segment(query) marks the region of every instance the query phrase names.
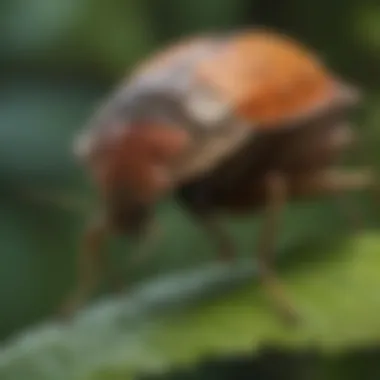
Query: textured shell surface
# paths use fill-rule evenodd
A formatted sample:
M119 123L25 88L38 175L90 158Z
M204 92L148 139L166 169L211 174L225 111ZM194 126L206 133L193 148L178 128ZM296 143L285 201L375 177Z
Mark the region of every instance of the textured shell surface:
M234 105L235 112L246 120L255 121L255 128L280 128L290 121L309 116L330 106L332 102L338 101L342 94L341 84L315 54L309 49L298 42L282 34L265 30L236 32L226 44L224 48L215 55L204 60L198 67L197 77L200 82L207 82L229 102Z
M277 130L287 125L293 126L296 119L308 118L342 100L347 92L317 57L307 48L282 34L265 30L246 30L230 34L220 34L196 37L173 45L153 55L140 65L119 85L91 120L90 127L77 139L76 150L80 156L88 157L104 144L115 144L128 137L129 131L145 123L164 124L184 129L189 133L192 143L179 157L173 170L175 181L185 182L214 168L251 141L257 130Z
M184 99L191 91L191 81L197 62L214 53L221 41L215 37L198 37L171 46L156 54L136 67L126 79L116 86L109 96L103 100L93 116L82 131L77 135L74 144L74 153L80 157L90 156L98 145L107 140L117 139L131 128L140 126L140 121L166 122L184 128L190 128L191 132L201 131L204 127L202 121L198 122L183 107Z
M119 85L97 113L84 133L76 141L77 152L83 157L93 155L107 144L113 144L126 138L130 130L147 123L171 125L175 128L187 129L192 140L191 146L178 159L172 174L176 181L186 180L212 169L222 157L230 155L244 143L253 130L243 123L230 112L229 108L215 92L210 92L208 88L193 82L195 71L200 62L222 49L226 39L218 37L201 37L171 47L142 64L123 82Z

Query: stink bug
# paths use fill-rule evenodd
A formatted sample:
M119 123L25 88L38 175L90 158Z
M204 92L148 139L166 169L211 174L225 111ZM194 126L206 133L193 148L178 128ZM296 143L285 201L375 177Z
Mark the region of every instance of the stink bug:
M264 30L248 30L230 34L218 34L191 39L172 46L143 63L113 92L75 143L75 151L86 163L100 192L103 208L98 218L90 227L84 238L85 245L80 255L79 285L63 308L70 313L87 298L100 278L99 251L102 239L111 231L146 237L154 204L167 194L173 193L204 221L210 221L216 210L223 207L229 211L250 211L260 205L267 205L269 218L264 241L271 241L271 226L285 200L300 193L311 194L319 188L328 191L360 185L350 177L332 184L326 170L350 139L350 129L340 123L345 117L345 110L357 101L357 93L332 75L315 56L297 42L277 33ZM267 263L269 245L262 243L260 253L264 283L273 289L274 277ZM225 250L225 236L217 232L217 237L223 241L221 249ZM361 186L368 182L368 178L359 177ZM277 297L277 303L281 305L281 297ZM206 222L206 226L216 225Z

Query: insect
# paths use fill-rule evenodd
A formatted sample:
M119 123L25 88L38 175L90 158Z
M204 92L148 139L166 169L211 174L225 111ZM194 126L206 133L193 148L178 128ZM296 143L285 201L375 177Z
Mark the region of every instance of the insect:
M276 278L268 261L272 250L273 227L283 205L288 198L367 186L370 178L364 173L331 175L330 166L351 139L350 128L344 123L347 108L358 102L356 92L333 76L312 53L297 42L277 33L265 30L245 30L234 33L223 33L189 39L158 53L142 64L114 90L75 142L75 151L88 167L100 195L101 207L97 216L89 225L83 239L84 245L79 255L79 274L77 287L64 306L63 311L71 313L89 296L101 277L102 264L100 250L107 235L111 232L133 235L141 241L147 240L154 212L154 204L165 196L173 193L191 212L196 214L205 226L220 243L221 253L226 253L226 247L231 245L217 227L215 213L221 209L238 212L250 212L264 205L268 208L262 243L259 247L263 281L282 311L287 310L278 291Z

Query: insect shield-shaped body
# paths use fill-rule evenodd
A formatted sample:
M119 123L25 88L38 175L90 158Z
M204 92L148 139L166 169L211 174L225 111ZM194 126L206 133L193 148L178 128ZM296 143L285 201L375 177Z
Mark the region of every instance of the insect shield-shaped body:
M350 102L353 95L309 51L296 42L278 34L261 30L249 30L231 34L221 34L188 40L155 55L137 68L128 79L117 87L76 142L76 152L86 162L101 193L104 208L86 235L80 263L79 285L64 309L71 311L84 301L98 281L101 266L97 260L99 246L108 230L144 235L154 203L168 193L177 189L179 194L193 210L204 215L204 209L210 206L235 208L236 200L252 200L251 189L256 190L272 176L272 169L282 169L283 165L290 168L294 161L303 162L305 157L286 158L287 146L292 153L302 146L293 139L283 145L280 135L309 129L303 126L306 121L319 117L327 110ZM325 134L321 141L329 140Z

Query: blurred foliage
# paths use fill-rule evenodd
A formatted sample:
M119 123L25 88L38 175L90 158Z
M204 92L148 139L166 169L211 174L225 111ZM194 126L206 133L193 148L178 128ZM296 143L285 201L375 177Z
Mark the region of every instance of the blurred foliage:
M334 239L329 250L316 249L317 244L300 247L296 265L287 265L282 272L285 285L293 299L302 317L302 323L297 327L291 328L280 323L273 311L269 309L259 287L251 280L255 270L245 260L234 265L213 264L197 270L185 271L151 281L130 291L126 296L108 298L80 314L68 325L53 323L36 328L10 342L1 353L0 368L0 378L6 380L26 378L33 380L78 379L128 379L139 373L162 372L174 366L190 365L202 358L245 353L259 350L261 345L271 344L290 349L319 349L326 354L334 354L376 343L380 338L380 321L378 317L380 302L377 289L380 285L380 279L377 274L380 258L378 251L380 239L377 233L353 235L349 240Z
M2 65L0 96L0 306L0 338L12 337L16 332L50 316L73 282L77 241L87 215L91 210L93 194L80 167L75 163L71 154L71 142L74 134L86 121L108 90L137 63L149 53L182 36L207 30L222 30L251 25L269 25L290 34L311 46L339 73L359 84L366 96L362 109L356 115L357 129L364 139L364 150L368 158L380 169L379 139L380 135L380 3L376 0L321 0L312 2L300 0L269 1L265 0L108 0L1 0L0 5L0 61ZM378 334L376 302L370 305L371 289L379 285L373 272L377 267L375 254L358 255L360 274L352 274L344 284L338 281L339 273L345 273L346 266L322 264L313 269L295 266L297 246L305 241L307 249L302 248L306 259L315 242L338 234L349 234L345 221L331 201L326 201L290 206L278 244L278 253L296 272L294 279L288 278L290 284L302 282L309 270L315 270L315 277L328 281L320 290L307 287L298 294L298 286L294 285L295 295L330 313L336 327L348 340ZM170 202L160 206L160 215L166 235L155 249L155 255L127 280L132 284L141 283L149 276L202 266L216 257L214 247L189 219ZM180 339L182 326L195 334L203 325L202 336L215 344L220 341L211 332L217 326L216 311L230 300L226 298L196 309L190 321L182 316L173 324L166 321L159 332L175 342ZM244 314L248 346L249 334L270 329L277 336L281 335L275 321L264 311L255 286L232 298L231 305L245 303L245 296L254 299ZM225 221L237 238L239 251L243 257L251 255L257 226L256 217L241 221ZM125 260L132 247L129 242L116 241L112 249L112 262L116 265ZM345 291L350 288L361 306L355 312L350 302L346 311ZM127 345L137 350L132 338L113 351L117 362ZM321 330L315 326L310 331L316 334L336 336L329 323ZM328 250L337 261L349 258L350 252ZM110 343L121 331L111 330L106 338ZM167 357L172 358L182 352L167 348ZM247 322L257 306L261 313L252 317L255 327ZM376 210L365 207L367 217L376 217ZM242 344L238 333L235 342L227 340L226 344ZM134 326L127 323L121 328L126 331ZM366 199L358 198L359 203L367 207ZM378 245L374 237L370 251ZM189 351L199 349L189 343ZM368 321L360 312L368 312ZM209 344L199 338L204 348ZM63 363L69 361L63 352ZM351 155L350 159L355 162L358 157ZM327 284L332 292L328 298ZM339 327L338 318L345 322Z
M240 355L226 355L205 358L192 369L174 368L168 373L161 376L154 375L137 377L141 380L196 380L207 380L211 379L226 380L232 379L247 380L273 380L284 379L301 380L316 379L332 380L337 379L354 380L358 379L369 380L380 377L379 370L374 370L377 366L380 349L376 346L363 349L349 349L342 353L327 354L315 349L286 349L267 346L262 348L254 354Z

